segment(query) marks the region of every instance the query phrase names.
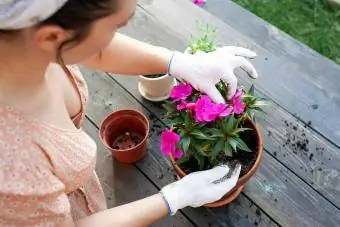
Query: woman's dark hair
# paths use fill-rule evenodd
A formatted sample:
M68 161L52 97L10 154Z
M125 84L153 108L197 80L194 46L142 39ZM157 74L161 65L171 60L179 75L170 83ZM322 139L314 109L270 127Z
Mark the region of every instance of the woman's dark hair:
M61 52L64 46L72 43L77 44L83 41L87 36L89 32L94 21L103 18L112 14L116 12L118 8L117 0L68 0L62 8L49 18L39 24L38 26L49 25L57 25L61 27L66 30L70 30L74 31L74 36L70 39L61 44L58 49L56 58L59 64L69 73L65 65L61 55ZM0 30L0 34L11 34L13 31L6 31Z

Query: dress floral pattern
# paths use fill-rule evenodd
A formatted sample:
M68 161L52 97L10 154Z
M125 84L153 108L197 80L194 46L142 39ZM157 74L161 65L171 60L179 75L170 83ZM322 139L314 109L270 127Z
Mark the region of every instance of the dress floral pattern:
M70 79L78 90L82 104L82 111L72 119L77 128L75 131L58 128L20 114L20 112L9 106L0 108L0 226L58 226L68 222L72 222L107 208L104 194L95 171L96 157L97 148L95 142L82 130L81 126L88 97L88 91L84 80L77 66L70 66L69 69L72 75Z

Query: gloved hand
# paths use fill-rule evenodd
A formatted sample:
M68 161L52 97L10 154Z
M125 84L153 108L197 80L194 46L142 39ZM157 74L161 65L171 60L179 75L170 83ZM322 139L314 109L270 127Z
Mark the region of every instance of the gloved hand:
M244 48L231 46L226 46L221 48L220 48L213 52L207 53L200 52L194 55L187 55L177 52L175 52L169 66L169 74L179 79L182 79L191 84L196 89L208 95L216 103L225 103L224 99L218 91L215 86L221 79L228 83L228 99L231 99L235 94L237 87L237 79L234 73L235 68L240 67L247 72L250 77L257 79L258 75L254 67L246 58L256 58L256 53L250 50Z
M205 204L217 201L223 197L227 193L235 186L239 177L241 167L239 164L229 176L228 174L230 170L228 166L219 166L209 170L197 172L195 172L186 176L180 180L164 187L161 191L164 198L167 202L172 216L180 209L184 208L188 206L193 207L199 207Z

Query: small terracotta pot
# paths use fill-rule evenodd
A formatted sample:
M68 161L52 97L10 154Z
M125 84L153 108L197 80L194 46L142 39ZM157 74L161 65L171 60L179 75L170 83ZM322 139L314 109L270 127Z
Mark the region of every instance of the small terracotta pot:
M149 127L149 122L146 116L142 113L138 111L130 109L123 109L114 112L107 116L100 126L99 132L101 140L108 150L110 150L115 158L120 162L129 164L134 163L141 159L147 152L148 141ZM115 148L113 144L114 144L117 139L125 135L138 135L134 141L139 141L133 144L133 146L129 145L129 147L123 149ZM126 143L129 143L128 139Z
M259 166L260 163L262 158L263 148L263 146L262 137L259 129L249 118L246 122L246 127L255 130L256 138L253 139L256 140L258 147L256 160L250 171L240 178L239 178L237 183L235 187L230 191L220 200L216 202L207 204L206 203L205 207L220 207L225 205L235 200L242 191L246 183L254 174ZM187 175L180 167L180 166L176 164L174 157L170 154L170 159L175 170L179 178L182 178Z
M152 78L151 78L143 76L139 76L139 81L138 88L141 95L145 98L150 101L163 101L169 98L171 90L176 83L176 79L173 77L166 74L160 77Z

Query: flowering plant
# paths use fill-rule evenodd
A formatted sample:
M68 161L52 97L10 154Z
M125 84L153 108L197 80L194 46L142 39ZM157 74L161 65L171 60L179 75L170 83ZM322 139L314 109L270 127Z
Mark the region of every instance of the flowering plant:
M208 24L205 25L201 24L197 24L198 30L202 32L203 34L199 37L192 37L189 46L190 52L191 50L190 54L194 54L199 51L205 52L206 53L211 52L216 50L216 46L213 40L214 36L215 37L217 30L216 28L211 26Z
M267 103L266 100L254 96L254 85L247 91L239 89L231 100L226 100L226 104L216 104L206 95L199 92L186 83L181 83L172 89L171 96L171 100L163 104L167 111L166 117L171 120L172 125L171 130L168 129L161 134L161 150L165 156L171 154L180 164L187 162L193 158L197 160L197 164L201 170L205 169L209 166L218 164L222 160L232 158L235 154L245 152L253 152L242 139L242 133L252 129L244 127L244 122L248 119L254 120L254 111L264 112L260 107ZM226 97L227 91L227 87L222 80L216 86L222 95Z

